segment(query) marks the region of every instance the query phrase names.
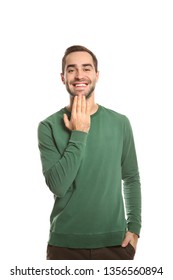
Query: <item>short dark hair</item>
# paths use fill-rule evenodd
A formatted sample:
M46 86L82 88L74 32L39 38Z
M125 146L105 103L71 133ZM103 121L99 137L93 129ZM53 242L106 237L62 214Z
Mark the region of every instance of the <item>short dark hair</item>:
M87 48L83 46L79 45L74 45L66 49L65 53L62 59L62 72L64 75L64 72L66 60L67 55L73 52L87 52L92 56L95 69L96 72L98 72L98 61L94 53Z

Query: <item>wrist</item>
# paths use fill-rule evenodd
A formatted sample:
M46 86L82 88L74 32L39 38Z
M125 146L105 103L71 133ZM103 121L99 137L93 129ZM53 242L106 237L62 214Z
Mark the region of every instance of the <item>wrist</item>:
M73 131L78 131L88 133L89 132L89 128L83 128L79 127L81 128L76 127L71 130Z

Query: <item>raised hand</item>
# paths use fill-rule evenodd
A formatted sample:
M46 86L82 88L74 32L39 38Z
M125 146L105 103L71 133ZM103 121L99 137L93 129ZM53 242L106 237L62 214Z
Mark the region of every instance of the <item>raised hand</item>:
M88 132L90 128L90 104L88 98L87 100L85 96L75 96L74 99L72 107L71 115L71 119L69 120L66 114L64 114L64 122L66 127L70 130L76 130L88 133Z

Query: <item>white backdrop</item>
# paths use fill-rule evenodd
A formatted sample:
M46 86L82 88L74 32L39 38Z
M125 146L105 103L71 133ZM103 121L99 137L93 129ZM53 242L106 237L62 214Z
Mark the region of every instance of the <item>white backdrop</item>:
M142 264L147 261L150 265L158 265L169 261L168 253L172 246L172 195L172 160L173 154L172 145L173 141L172 124L173 64L173 11L171 1L136 1L98 1L90 0L86 1L72 0L56 1L51 0L9 1L1 1L0 8L1 43L0 61L1 91L1 195L1 229L0 233L2 245L1 257L10 265L16 265L24 260L30 262L41 262L45 260L49 226L49 217L53 202L53 197L45 184L41 169L41 165L37 143L37 126L41 120L68 104L68 95L60 80L61 64L61 59L66 48L74 44L84 45L92 50L98 58L99 62L100 79L96 89L96 102L106 107L127 115L131 122L133 128L140 170L142 186L143 209L142 213L143 224L135 260Z

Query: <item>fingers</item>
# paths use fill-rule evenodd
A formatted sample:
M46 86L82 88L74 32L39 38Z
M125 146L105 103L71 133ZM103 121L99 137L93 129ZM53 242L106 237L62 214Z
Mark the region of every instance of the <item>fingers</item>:
M129 238L126 237L123 241L121 245L122 247L126 247L130 241Z
M72 112L73 115L77 113L85 113L89 114L90 112L89 100L86 100L86 98L83 94L83 96L75 96L73 101Z
M88 98L86 101L86 114L89 115L90 115L91 106L90 105L90 100Z
M81 112L84 113L86 112L86 97L84 96L82 96L81 105Z
M132 238L132 233L128 232L127 232L125 237L121 245L122 247L126 247L128 244L128 242L129 244Z
M82 98L81 96L77 96L76 112L78 113L81 113L81 110Z
M75 96L73 101L72 110L70 121L68 119L66 115L64 115L64 122L67 128L68 128L71 130L77 130L89 133L88 132L90 128L90 107L87 101L85 96L81 96Z
M75 96L73 100L72 110L71 114L72 112L72 115L75 115L76 114L77 100L77 96Z
M126 247L130 242L131 244L135 249L137 244L138 238L138 236L136 234L129 231L126 233L126 235L123 241L122 242L121 246L124 247Z
M70 125L69 127L69 123L70 123L66 114L64 114L63 117L65 125L69 130Z

